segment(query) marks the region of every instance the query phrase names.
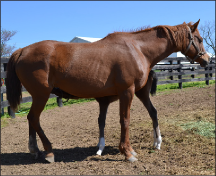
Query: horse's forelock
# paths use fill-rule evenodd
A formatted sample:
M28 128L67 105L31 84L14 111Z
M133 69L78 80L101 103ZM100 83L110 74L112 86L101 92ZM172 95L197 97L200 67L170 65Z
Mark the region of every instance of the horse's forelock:
M191 22L187 23L188 26L191 27L194 23L195 22Z

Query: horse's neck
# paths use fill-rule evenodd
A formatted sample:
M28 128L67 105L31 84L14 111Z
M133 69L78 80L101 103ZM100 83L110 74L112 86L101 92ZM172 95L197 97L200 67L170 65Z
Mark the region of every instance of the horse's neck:
M139 33L136 38L137 38L138 44L141 51L146 59L148 59L149 63L151 68L155 65L162 60L167 57L174 52L176 52L176 46L175 46L168 40L171 40L166 37L161 37L161 38L157 36L157 32L156 30L152 30L147 32Z

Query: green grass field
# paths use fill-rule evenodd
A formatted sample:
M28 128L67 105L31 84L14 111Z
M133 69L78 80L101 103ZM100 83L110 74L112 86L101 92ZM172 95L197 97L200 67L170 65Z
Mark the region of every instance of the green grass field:
M170 83L172 84L168 84L158 85L157 88L157 92L160 91L170 90L174 89L178 89L179 86L178 83ZM182 88L195 87L203 87L207 86L205 82L206 81L200 81L198 82L188 82L182 83ZM215 80L211 80L210 79L209 84L215 84Z

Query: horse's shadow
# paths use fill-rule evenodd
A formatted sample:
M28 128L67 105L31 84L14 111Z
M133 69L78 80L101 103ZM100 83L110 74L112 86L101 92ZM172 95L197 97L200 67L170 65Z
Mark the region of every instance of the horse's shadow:
M96 147L94 147L90 146L92 147L81 148L83 147L78 147L67 149L53 149L53 151L55 155L55 162L71 162L82 161L86 159L87 157L92 156L96 156L96 153L98 148ZM34 157L29 153L1 153L1 165L25 165L37 163L47 163L44 159L43 157L37 158L39 159L34 159ZM106 146L102 154L103 155L109 154L110 155L115 155L119 153L119 151L117 148L110 146ZM99 160L104 161L110 161L113 159L101 159L98 157L94 157L90 159L95 161Z

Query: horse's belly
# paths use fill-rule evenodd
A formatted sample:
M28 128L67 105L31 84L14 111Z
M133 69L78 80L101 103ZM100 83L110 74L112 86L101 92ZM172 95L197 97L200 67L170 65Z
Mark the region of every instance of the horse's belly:
M89 98L94 97L101 97L105 96L116 95L117 94L115 88L114 84L109 80L103 81L98 79L88 78L78 78L70 77L70 78L63 80L60 84L56 86L60 88L66 92L72 95L79 97Z

